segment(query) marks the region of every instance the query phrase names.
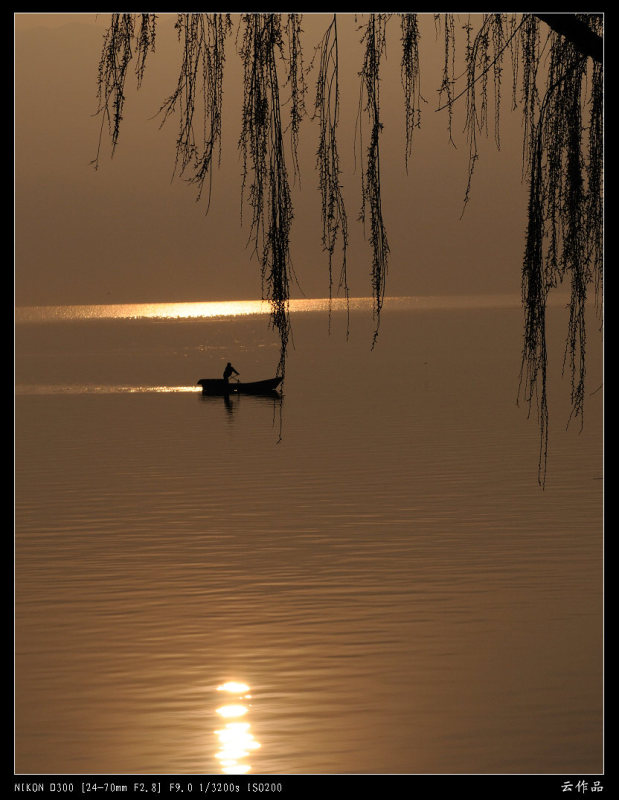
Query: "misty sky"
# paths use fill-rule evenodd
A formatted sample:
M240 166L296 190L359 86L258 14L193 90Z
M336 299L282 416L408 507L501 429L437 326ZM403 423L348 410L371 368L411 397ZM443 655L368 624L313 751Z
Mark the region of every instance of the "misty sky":
M176 85L180 54L172 15L163 15L158 22L157 51L151 56L140 92L131 74L119 144L113 159L105 136L100 170L95 171L90 163L96 155L100 121L96 115L97 68L108 15L77 15L15 14L15 276L17 305L249 299L260 296L259 266L246 245L249 229L240 223L241 158L238 147L241 107L241 62L235 51L235 29L228 39L221 167L214 172L212 207L206 216L204 203L196 204L195 189L173 175L176 120L172 119L161 129L157 111ZM449 141L446 111L437 113L443 46L436 38L433 15L422 15L421 58L423 106L421 129L415 132L413 157L406 175L404 155L404 110L400 71L399 19L389 21L389 40L381 90L384 131L381 143L383 213L391 252L386 295L421 295L519 292L526 209L526 187L522 181L522 131L520 114L511 112L511 69L507 59L502 104L501 151L497 152L492 132L483 140L470 203L460 220L467 177L467 143L463 129L465 98L460 99L453 132L456 148ZM359 96L359 75L363 54L354 14L340 14L339 22L342 113L339 140L343 188L350 228L349 281L352 296L370 296L371 251L359 222L361 169L355 162L355 125ZM317 125L308 116L301 129L301 186L295 186L291 259L300 284L293 296L323 297L328 294L328 262L321 248L320 200L315 167ZM306 67L331 17L309 13L303 20ZM312 112L315 70L308 77L307 110Z

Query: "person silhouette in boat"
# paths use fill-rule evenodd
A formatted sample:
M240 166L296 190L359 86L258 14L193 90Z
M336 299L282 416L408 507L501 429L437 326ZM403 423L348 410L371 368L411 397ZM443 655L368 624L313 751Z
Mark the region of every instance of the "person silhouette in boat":
M228 383L229 379L233 373L239 375L240 373L232 366L230 362L228 362L224 370L223 374L223 378L226 383Z

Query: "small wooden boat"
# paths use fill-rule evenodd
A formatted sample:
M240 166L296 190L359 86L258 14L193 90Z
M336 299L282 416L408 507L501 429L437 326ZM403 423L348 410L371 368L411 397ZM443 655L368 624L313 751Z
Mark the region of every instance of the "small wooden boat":
M215 395L244 394L269 394L275 391L281 382L283 377L277 377L253 382L226 381L223 379L200 379L196 384L202 386L202 394Z

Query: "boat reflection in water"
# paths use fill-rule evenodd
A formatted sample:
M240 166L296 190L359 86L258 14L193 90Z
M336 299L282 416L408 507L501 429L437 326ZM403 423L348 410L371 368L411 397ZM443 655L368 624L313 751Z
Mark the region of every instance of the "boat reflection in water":
M218 707L215 711L225 724L214 732L218 739L219 749L215 754L215 758L219 761L222 774L243 774L251 771L251 765L245 761L252 751L259 749L261 746L251 732L251 726L247 719L251 706L241 701L251 700L250 688L246 683L230 681L218 687L216 691L226 693L231 701Z

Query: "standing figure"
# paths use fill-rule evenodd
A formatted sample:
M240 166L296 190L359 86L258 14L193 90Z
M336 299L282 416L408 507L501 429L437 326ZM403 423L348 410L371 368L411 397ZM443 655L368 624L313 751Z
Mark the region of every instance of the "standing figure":
M228 362L224 370L223 374L223 378L226 383L228 383L230 377L233 373L239 375L240 373L232 366L230 362Z

